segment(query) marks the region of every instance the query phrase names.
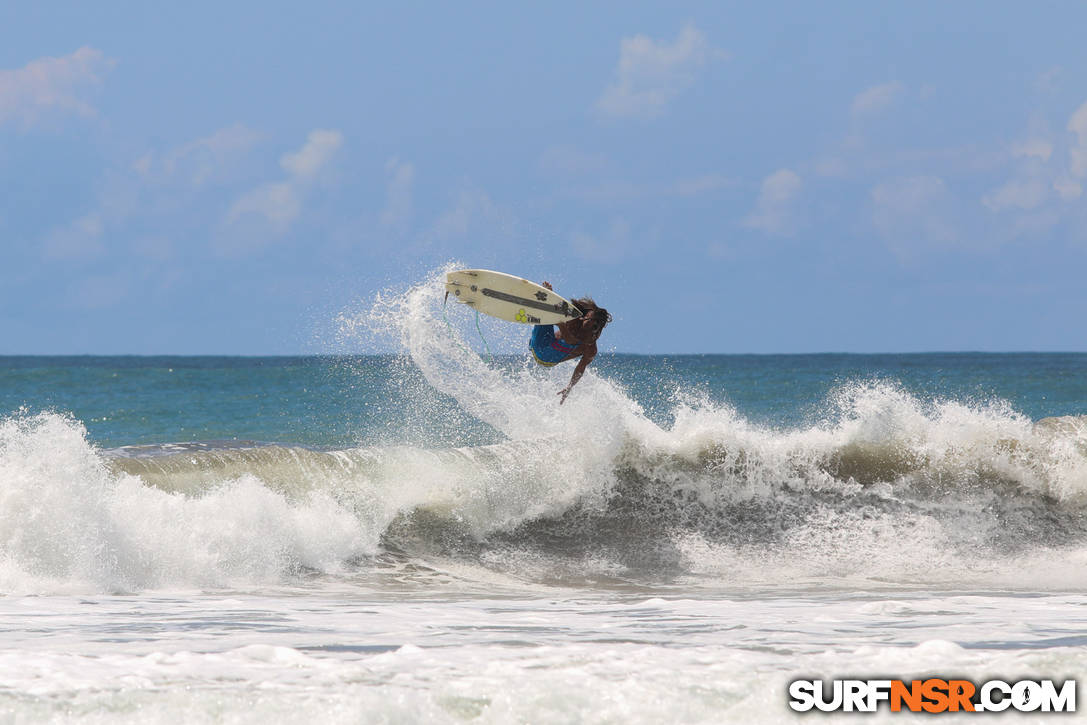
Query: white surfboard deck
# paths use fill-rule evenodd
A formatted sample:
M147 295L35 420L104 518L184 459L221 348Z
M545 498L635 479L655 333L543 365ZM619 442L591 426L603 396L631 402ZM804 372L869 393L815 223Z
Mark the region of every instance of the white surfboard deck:
M570 301L534 282L504 273L479 269L467 269L448 273L446 282L447 298L466 304L481 312L507 321L529 324L556 324L580 317L581 313Z

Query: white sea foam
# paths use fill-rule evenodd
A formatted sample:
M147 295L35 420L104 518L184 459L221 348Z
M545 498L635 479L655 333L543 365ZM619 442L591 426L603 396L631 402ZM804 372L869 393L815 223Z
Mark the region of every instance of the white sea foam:
M516 722L520 721L623 722L791 722L801 720L787 708L787 682L799 677L897 676L905 679L947 675L977 680L1031 676L1062 680L1082 672L1087 663L1081 637L1049 642L1038 633L1039 622L1060 622L1071 630L1084 624L1079 597L912 596L904 600L813 598L569 598L552 596L461 601L428 597L423 600L249 596L227 601L205 596L145 600L134 607L129 597L37 598L18 608L12 599L0 600L0 618L10 635L0 653L0 705L18 719L37 722L275 722L300 717L319 722ZM884 709L873 720L891 722L904 716Z

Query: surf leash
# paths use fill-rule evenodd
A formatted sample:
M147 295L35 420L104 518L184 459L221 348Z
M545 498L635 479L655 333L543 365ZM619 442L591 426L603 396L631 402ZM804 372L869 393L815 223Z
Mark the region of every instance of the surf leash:
M475 310L476 326L480 336L488 355L488 363L493 365L493 355L483 334L480 324L480 314L478 310Z
M471 350L461 343L446 315L446 308L449 294L448 290L443 301L442 312L442 316L450 335L459 347L470 354L478 354ZM493 355L483 334L479 321L479 313L477 309L475 312L476 318L476 326L482 340L487 351L489 363L493 364Z

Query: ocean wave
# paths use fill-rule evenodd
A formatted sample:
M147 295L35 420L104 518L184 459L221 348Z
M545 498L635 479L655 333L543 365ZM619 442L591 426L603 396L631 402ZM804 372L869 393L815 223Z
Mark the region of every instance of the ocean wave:
M596 576L659 582L686 575L737 586L806 580L950 585L971 577L1000 586L1087 587L1087 416L1032 421L999 401L920 400L892 382L845 382L824 402L818 423L783 429L754 424L729 407L680 390L668 427L653 423L619 384L589 371L563 407L555 396L570 371L496 368L470 350L457 324L442 324L440 274L403 294L382 296L373 308L343 319L345 334L363 325L397 338L430 385L507 440L496 445L435 449L396 445L324 451L289 445L187 443L100 450L89 442L82 423L61 413L15 414L0 422L0 591L49 591L86 588L107 591L289 580L307 573L352 575L391 557L421 563L457 561L537 582Z
M469 448L435 450L395 447L323 451L279 445L181 446L100 451L88 442L81 423L58 413L8 418L0 425L0 584L4 591L83 589L118 591L167 586L227 586L235 582L278 581L307 571L344 573L387 551L410 557L460 559L531 577L586 569L651 579L688 574L722 575L724 561L731 576L789 571L887 577L884 567L870 568L872 557L903 562L914 581L939 581L933 570L1001 570L995 562L1032 556L1082 563L1087 537L1085 419L1005 420L994 426L930 419L926 435L859 436L863 420L801 431L777 431L748 425L728 411L678 411L676 427L641 437L628 433L604 461L589 458L573 439L556 437ZM1063 581L1065 586L1086 586L1081 567Z

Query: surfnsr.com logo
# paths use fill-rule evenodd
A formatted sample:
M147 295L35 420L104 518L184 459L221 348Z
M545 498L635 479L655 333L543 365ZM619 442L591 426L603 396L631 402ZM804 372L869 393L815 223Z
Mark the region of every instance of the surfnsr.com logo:
M874 712L885 702L893 713L901 711L933 713L954 712L1001 712L1009 709L1022 712L1076 712L1077 680L1066 680L1059 684L1052 680L1021 680L1014 682L995 680L978 683L960 679L929 678L924 680L870 679L836 679L828 683L818 680L794 680L789 687L789 705L794 711L807 712L813 709L824 712Z

